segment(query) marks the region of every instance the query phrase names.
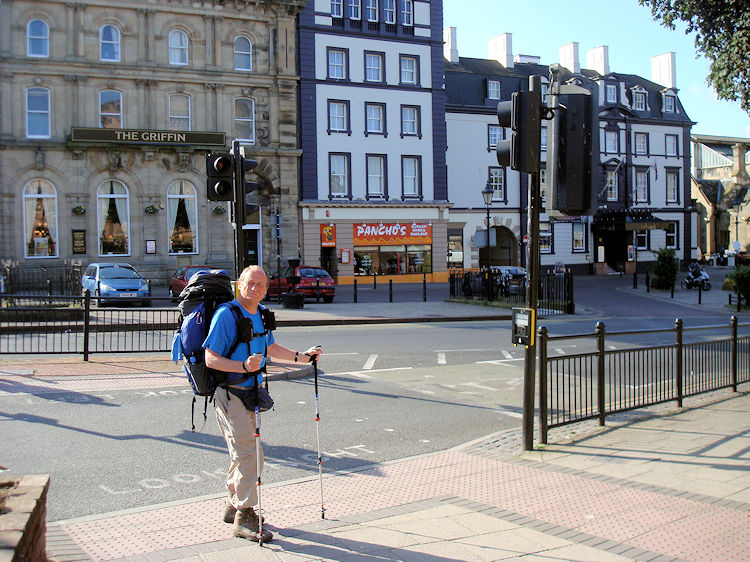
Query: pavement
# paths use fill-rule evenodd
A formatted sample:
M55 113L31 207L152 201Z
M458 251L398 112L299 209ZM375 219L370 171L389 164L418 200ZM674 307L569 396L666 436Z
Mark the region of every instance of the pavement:
M205 561L268 560L503 560L750 560L750 387L741 384L738 392L722 391L686 400L682 409L671 403L644 411L608 417L606 428L589 422L550 431L549 445L537 445L533 451L523 451L518 429L499 433L444 451L370 466L351 472L325 472L321 484L317 476L263 486L263 514L275 540L262 546L231 536L231 526L220 521L225 493L48 523L47 552L52 560ZM79 392L96 377L77 382L78 374L120 374L131 384L183 384L173 364L160 356L97 357L85 365L77 358L0 360L0 379L23 382L44 385L44 374L69 374L68 383ZM288 324L435 320L508 317L508 311L448 302L306 304L302 310L278 309L278 319ZM674 298L684 305L732 313L717 278L716 289L702 294L702 303L697 305L697 292L677 291ZM273 378L307 376L309 372L274 366ZM651 291L649 298L670 299L669 293ZM646 291L623 286L623 292Z

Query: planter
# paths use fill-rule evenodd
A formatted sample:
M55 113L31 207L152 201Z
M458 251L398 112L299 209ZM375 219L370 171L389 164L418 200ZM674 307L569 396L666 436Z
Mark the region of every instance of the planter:
M20 561L25 560L47 561L46 552L46 502L49 485L49 475L29 475L0 478L0 560Z
M304 307L304 301L305 297L303 293L282 293L282 302L284 308L301 309Z

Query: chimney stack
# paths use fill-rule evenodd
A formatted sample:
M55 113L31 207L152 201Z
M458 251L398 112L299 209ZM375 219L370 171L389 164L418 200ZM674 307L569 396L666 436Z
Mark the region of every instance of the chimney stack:
M512 47L512 33L504 33L490 39L488 42L488 58L497 61L506 68L513 68L514 65Z
M559 48L559 53L560 65L567 69L574 74L580 73L579 50L579 44L576 42L571 42Z
M669 52L651 58L651 67L652 81L667 88L676 88L676 60L674 52Z
M596 71L600 76L604 76L610 73L608 58L608 46L603 45L594 48L587 51L586 56L586 68Z
M443 32L444 48L444 58L448 60L449 62L454 64L459 62L459 58L457 46L457 36L456 27L446 27Z
M731 174L734 184L741 186L745 185L750 181L750 177L748 176L747 167L745 156L748 149L748 144L738 143L733 145L732 144L733 158L733 168Z

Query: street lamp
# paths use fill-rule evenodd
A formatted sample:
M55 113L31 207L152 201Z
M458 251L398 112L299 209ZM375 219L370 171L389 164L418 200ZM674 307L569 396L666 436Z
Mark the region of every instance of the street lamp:
M494 193L489 180L488 179L486 186L482 191L482 195L486 209L487 235L487 239L486 252L487 256L486 285L487 301L491 300L490 277L490 208Z

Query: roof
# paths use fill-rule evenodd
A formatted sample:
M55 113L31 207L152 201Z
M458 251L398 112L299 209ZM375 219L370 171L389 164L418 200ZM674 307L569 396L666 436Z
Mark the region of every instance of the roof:
M697 186L706 198L706 200L713 204L717 204L723 195L723 184L718 180L695 179Z

